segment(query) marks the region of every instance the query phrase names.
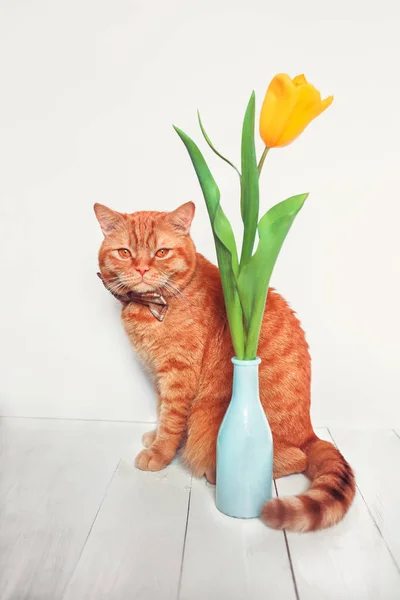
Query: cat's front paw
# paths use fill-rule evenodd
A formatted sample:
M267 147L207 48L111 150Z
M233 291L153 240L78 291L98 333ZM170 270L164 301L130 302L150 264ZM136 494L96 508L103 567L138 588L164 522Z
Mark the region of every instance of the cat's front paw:
M208 482L209 483L213 485L217 484L216 483L216 472L215 468L210 468L205 471L205 476Z
M156 430L155 430L144 433L142 437L142 443L145 448L150 448L156 438Z
M159 452L155 451L149 447L148 449L142 450L137 456L135 462L135 466L141 470L158 471L164 468L168 465L170 461Z

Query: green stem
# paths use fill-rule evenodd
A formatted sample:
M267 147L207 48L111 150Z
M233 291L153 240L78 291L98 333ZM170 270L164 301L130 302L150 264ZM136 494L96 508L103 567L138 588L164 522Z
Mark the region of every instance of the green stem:
M228 319L232 342L235 352L235 356L242 360L244 357L246 341L245 340L245 335L243 323L243 314L241 308L240 302L238 298L236 298L233 308L228 315Z
M245 360L252 360L256 357L259 340L262 321L259 323L256 322L256 319L253 318L250 323L248 334L246 341L244 356Z
M260 176L262 170L265 159L270 149L271 148L266 147L265 148L262 155L258 165L258 170Z

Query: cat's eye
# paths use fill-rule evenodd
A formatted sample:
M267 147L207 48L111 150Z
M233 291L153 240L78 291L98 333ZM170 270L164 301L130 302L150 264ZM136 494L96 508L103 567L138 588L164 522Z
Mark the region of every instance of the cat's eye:
M159 258L164 258L169 253L169 249L164 248L160 248L156 253L155 256Z
M118 253L121 258L127 258L131 257L131 252L127 249L126 248L122 248L118 250Z

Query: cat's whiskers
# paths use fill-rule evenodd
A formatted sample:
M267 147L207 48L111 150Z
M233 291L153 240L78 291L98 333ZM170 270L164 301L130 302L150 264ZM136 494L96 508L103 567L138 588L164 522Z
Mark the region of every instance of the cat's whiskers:
M189 311L191 314L191 304L188 300L186 293L171 282L169 274L163 271L157 273L163 277L163 281L161 282L156 280L152 277L147 277L147 281L145 283L153 287L154 285L154 290L162 294L164 289L168 296L169 296L182 301L182 303ZM123 274L104 280L109 291L117 295L125 293L135 289L138 282L131 281L131 278Z
M160 286L161 290L164 286L173 296L177 296L179 295L183 296L183 291L173 284L171 282L168 274L162 271L160 271L161 275L166 278Z
M113 281L120 280L120 275L119 277L118 275L113 277L107 278L107 281Z
M121 274L119 277L120 280L123 285L131 290L136 286L138 282L135 282L131 280L132 279L125 276L126 275Z
M183 292L178 288L169 282L167 281L161 286L166 288L166 290L174 296L183 296Z
M194 319L192 309L192 304L186 292L180 289L176 286L172 284L167 273L160 271L160 272L166 279L160 286L160 292L164 287L168 293L174 298L181 301L190 314L193 321Z
M111 284L109 280L104 283L106 283L106 287L108 288L110 292L117 294L125 290L126 286L124 283L118 280L116 283L111 282Z

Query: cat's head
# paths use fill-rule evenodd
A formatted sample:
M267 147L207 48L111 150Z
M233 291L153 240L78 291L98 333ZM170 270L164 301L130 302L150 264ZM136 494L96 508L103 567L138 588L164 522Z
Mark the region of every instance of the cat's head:
M94 204L94 210L102 231L105 236L99 252L99 263L102 277L107 287L115 293L123 295L129 291L140 293L155 291L168 295L174 295L185 286L194 272L196 261L196 250L189 233L191 224L195 211L195 206L191 201L170 212L143 211L130 214L120 213L100 204Z

